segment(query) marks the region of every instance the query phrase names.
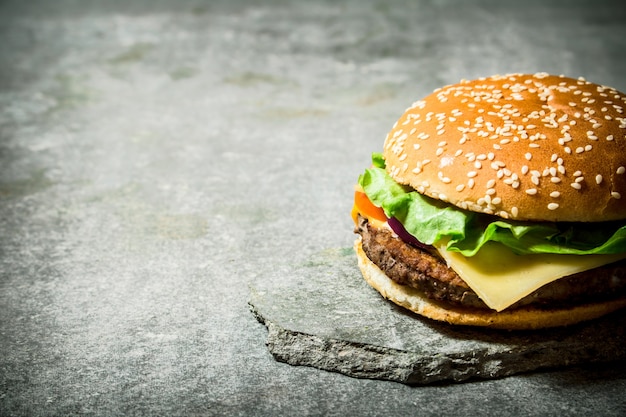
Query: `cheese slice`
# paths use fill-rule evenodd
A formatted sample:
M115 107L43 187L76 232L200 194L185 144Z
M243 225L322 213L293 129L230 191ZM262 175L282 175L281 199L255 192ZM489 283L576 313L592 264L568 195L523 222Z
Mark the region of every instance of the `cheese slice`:
M560 278L588 270L626 258L626 253L607 255L569 255L549 254L517 255L505 246L496 242L488 242L475 256L468 258L457 252L446 251L443 247L437 249L448 264L489 307L497 311L501 311L543 286Z

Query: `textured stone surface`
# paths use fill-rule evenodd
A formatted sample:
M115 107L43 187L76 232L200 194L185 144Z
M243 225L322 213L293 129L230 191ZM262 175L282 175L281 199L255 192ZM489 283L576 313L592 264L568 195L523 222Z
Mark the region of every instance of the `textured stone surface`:
M283 285L265 290L253 289L250 302L252 311L268 328L267 347L277 360L294 365L306 365L355 377L380 379L412 384L425 384L444 381L457 382L473 378L497 378L514 374L542 369L552 369L569 365L626 359L626 317L622 312L603 319L567 328L552 329L536 332L512 332L451 326L420 318L395 306L382 298L363 281L356 266L356 257L347 249L326 250L292 273L296 278Z
M444 83L500 72L545 71L585 77L626 90L626 17L621 1L523 0L342 0L338 1L238 0L5 0L0 2L0 415L15 416L206 416L303 416L458 415L461 409L474 416L583 415L623 416L626 412L626 362L572 367L567 369L470 383L415 387L386 381L352 378L310 367L286 365L273 359L265 344L268 332L249 311L252 289L269 295L286 288L284 297L315 297L320 306L337 307L336 296L303 279L320 270L336 278L335 264L347 278L354 270L345 250L354 240L350 215L352 185L398 116L412 101ZM332 318L342 336L360 333L341 317L354 313L335 309ZM392 335L394 349L405 347L402 332ZM380 308L375 296L362 307Z

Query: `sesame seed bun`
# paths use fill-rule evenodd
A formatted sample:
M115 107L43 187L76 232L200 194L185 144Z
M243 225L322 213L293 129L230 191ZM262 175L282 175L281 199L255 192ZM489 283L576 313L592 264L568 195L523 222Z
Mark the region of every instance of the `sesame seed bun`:
M546 308L526 307L498 312L490 310L483 310L455 307L445 305L427 297L419 290L397 283L390 278L375 264L368 258L364 251L359 237L355 242L354 248L357 255L359 268L366 282L386 299L423 317L456 325L462 325L511 330L530 330L571 325L584 321L597 318L626 307L626 297L562 308Z
M383 153L389 174L398 183L409 185L421 193L466 209L518 220L593 222L626 219L626 95L612 88L577 79L543 74L511 74L461 82L441 88L411 106L396 123L386 138Z

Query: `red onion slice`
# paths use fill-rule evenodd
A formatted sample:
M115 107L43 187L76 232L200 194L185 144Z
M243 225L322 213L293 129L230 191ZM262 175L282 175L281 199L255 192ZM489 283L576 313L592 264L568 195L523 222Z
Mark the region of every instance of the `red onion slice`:
M408 232L406 230L402 224L394 217L390 217L387 222L390 227L397 236L406 243L410 244L416 247L423 249L428 249L429 246L421 242L416 238Z

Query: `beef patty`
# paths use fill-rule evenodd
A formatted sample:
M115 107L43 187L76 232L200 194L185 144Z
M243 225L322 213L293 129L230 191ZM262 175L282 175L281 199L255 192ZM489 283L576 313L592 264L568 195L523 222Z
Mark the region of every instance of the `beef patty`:
M422 291L426 297L458 306L485 309L490 309L477 295L439 255L434 247L430 250L422 249L406 243L398 238L389 230L371 226L365 218L359 216L355 232L361 235L363 249L369 259L379 267L393 281ZM615 263L559 279L540 288L517 302L509 308L515 308L523 306L554 308L614 298L626 294L626 259Z

